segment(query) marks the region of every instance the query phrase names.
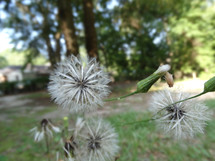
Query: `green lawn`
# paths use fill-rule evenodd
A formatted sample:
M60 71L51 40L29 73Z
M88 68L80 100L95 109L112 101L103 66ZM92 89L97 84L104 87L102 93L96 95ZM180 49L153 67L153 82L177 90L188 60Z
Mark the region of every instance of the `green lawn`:
M116 126L117 131L119 135L120 141L121 152L120 153L120 161L141 161L146 160L155 161L159 160L160 161L206 161L206 160L210 161L215 159L215 118L209 122L204 135L199 135L192 140L177 141L167 136L162 135L159 131L156 130L154 123L144 123L140 124L140 123L130 125L120 126ZM131 122L135 120L138 121L149 116L145 113L129 112L107 118L113 123L124 122ZM207 103L210 104L215 104L215 100L212 100Z
M208 161L215 160L215 118L209 122L204 135L199 135L192 140L176 141L169 137L164 135L156 130L154 122L148 123L125 124L131 122L138 121L149 118L150 114L146 112L125 111L124 113L116 114L106 117L105 119L109 120L115 127L119 135L120 143L121 148L118 161L167 161ZM45 154L45 147L44 143L34 143L32 135L29 134L29 130L35 126L38 120L38 116L56 110L51 106L30 115L21 116L17 116L16 110L9 109L7 110L0 110L1 113L7 114L10 118L9 120L1 121L0 124L0 161L47 161L47 154ZM209 100L205 102L211 109L213 112L215 109L215 100ZM49 157L52 160L56 160L54 151ZM52 120L59 123L61 120ZM29 98L33 98L35 96L29 96Z

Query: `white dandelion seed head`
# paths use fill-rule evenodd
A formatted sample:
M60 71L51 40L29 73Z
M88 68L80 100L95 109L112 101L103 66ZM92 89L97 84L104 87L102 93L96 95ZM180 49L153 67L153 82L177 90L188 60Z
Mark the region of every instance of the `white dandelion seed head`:
M87 122L86 123L83 131L80 135L79 139L82 146L80 149L81 149L81 158L78 160L84 161L82 160L93 161L97 161L97 160L101 161L114 160L114 159L116 155L119 150L118 141L118 136L115 132L114 128L108 123L100 119L99 120L95 119L92 119Z
M155 93L152 97L152 99L150 104L150 108L152 112L156 115L156 121L158 125L158 127L162 129L167 135L171 135L178 139L181 138L188 138L192 137L197 133L204 133L204 128L206 124L206 121L209 120L211 114L208 110L208 107L202 103L199 102L194 99L172 105L171 104L177 101L179 101L189 97L189 94L183 93L180 91L169 90L166 90ZM163 107L168 107L166 108Z
M78 117L76 121L76 123L74 133L74 137L76 137L80 131L84 126L85 122L83 119L84 118Z
M84 118L78 117L76 121L75 129L76 128L77 129L81 129L84 125L85 121L82 119Z
M37 128L39 127L35 127L31 129L28 131L34 135L34 140L35 142L39 142L44 139L44 130Z
M89 111L95 109L99 105L103 104L103 100L109 93L108 85L107 85L110 81L107 74L103 70L96 61L96 58L91 59L86 62L81 61L81 59L76 57L72 55L71 57L66 59L58 64L57 67L50 77L50 82L48 86L48 90L51 96L55 103L63 107L64 108L68 108L72 112Z
M53 136L53 132L58 133L61 131L59 127L53 125L50 120L46 119L44 119L40 122L40 126L39 127L35 127L29 130L29 132L33 134L34 136L34 140L35 142L39 142L44 139L45 135L49 138L52 138Z
M61 132L60 128L56 126L52 126L52 130L57 133L60 133Z
M46 127L51 129L49 130L53 130L55 133L60 133L61 131L62 130L58 127L54 125L53 125L51 121L47 119L43 119L48 121L48 127Z
M76 121L75 127L70 129L68 129L68 131L73 133L74 140L75 138L76 140L76 138L78 134L79 133L80 133L83 128L85 124L85 122L83 118L79 117L78 117Z

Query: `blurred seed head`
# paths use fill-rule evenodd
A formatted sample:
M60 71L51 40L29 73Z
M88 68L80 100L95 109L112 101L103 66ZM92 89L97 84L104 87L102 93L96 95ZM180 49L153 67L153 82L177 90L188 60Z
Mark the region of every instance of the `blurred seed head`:
M159 92L155 93L152 97L151 104L150 108L152 111L156 116L156 120L158 127L164 131L167 135L171 135L175 137L176 138L188 138L192 137L197 133L204 133L204 128L206 124L206 121L209 120L211 114L208 110L208 107L202 103L199 102L193 99L175 104L172 104L177 101L182 100L189 97L189 95L181 92L177 90L177 91L164 90L164 91Z
M45 135L49 138L52 138L53 136L53 132L57 133L61 132L60 128L56 126L53 125L50 120L46 119L42 119L41 123L40 121L40 125L39 127L35 127L30 130L30 131L34 136L34 140L35 142L39 142L44 139Z
M118 136L112 126L108 123L100 119L99 120L95 119L90 119L86 124L83 131L80 135L80 142L82 142L81 154L82 158L81 160L87 160L94 161L98 160L101 161L114 160L115 157L119 149L118 144Z

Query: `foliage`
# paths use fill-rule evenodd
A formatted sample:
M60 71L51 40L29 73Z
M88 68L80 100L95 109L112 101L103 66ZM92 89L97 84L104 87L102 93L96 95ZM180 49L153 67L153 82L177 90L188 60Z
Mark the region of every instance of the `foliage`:
M8 65L8 61L4 58L6 57L0 56L0 68L2 68Z
M185 73L192 73L192 71L196 71L198 73L203 72L215 73L214 67L215 55L215 41L214 43L215 35L215 29L214 31L215 23L215 2L199 1L192 1L190 8L184 14L179 17L173 15L169 20L169 28L168 33L170 37L171 41L171 48L173 52L172 59L172 65L174 70L180 70Z
M51 0L39 1L33 0L35 1L24 1L20 0L14 1L8 1L4 0L6 1L2 1L2 7L4 10L6 15L2 26L6 28L11 29L10 35L12 40L12 42L15 46L14 48L18 50L25 51L29 51L28 60L37 57L41 53L49 55L50 61L52 63L56 61L55 59L58 59L59 54L64 46L64 45L60 40L61 36L58 32L59 30L59 26L57 22L57 15L56 2Z
M30 63L34 65L45 65L43 64L47 63L47 59L42 55L39 55L35 58L31 58L31 51L24 51L22 52L10 50L8 50L10 49L6 50L0 53L0 60L4 61L4 63L0 63L2 68L3 67L10 65L18 65L23 66L27 64L28 63Z
M96 0L94 3L95 25L97 33L99 59L102 65L104 65L111 74L118 79L141 79L147 76L161 64L170 63L174 73L180 72L182 76L189 76L196 72L197 75L204 75L204 73L215 73L215 68L214 64L215 58L214 26L215 27L214 13L215 2L210 0L203 1L199 0L192 0L188 1L180 0L176 1L170 0L154 0L150 1L134 0ZM66 50L65 37L61 36L62 33L61 24L58 17L58 4L56 0L32 1L27 2L18 0L16 3L9 1L3 0L2 3L7 14L6 18L2 20L5 27L12 29L11 35L14 43L23 50L27 50L31 51L29 58L33 59L41 52L49 56L49 60L52 65L60 59L56 56L64 57ZM83 24L84 20L84 11L82 1L70 0L74 18L74 25L77 30L78 40L79 47L87 46L84 40L85 36Z
M40 77L29 79L25 79L21 81L7 82L0 83L0 92L3 92L3 94L11 94L19 92L26 92L44 89L46 88L49 81L48 77L46 76L40 76Z

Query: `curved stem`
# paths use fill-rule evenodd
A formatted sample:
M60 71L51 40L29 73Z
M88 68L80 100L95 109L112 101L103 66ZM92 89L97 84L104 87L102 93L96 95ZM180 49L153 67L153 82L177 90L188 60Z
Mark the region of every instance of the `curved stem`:
M138 93L137 91L130 93L126 95L118 97L107 99L103 100L106 102L118 100L120 100L127 97Z
M195 98L200 96L206 93L204 92L201 93L196 95L182 100L175 102L163 108L155 114L149 119L142 120L138 121L130 122L125 123L116 125L117 126L121 126L130 125L138 123L148 122L159 119L160 118L155 118L155 116L163 110L172 105L182 102Z
M201 93L196 95L182 100L175 102L174 103L169 105L169 106L172 105L182 102L195 98L200 96L206 93L204 92Z
M153 117L152 115L152 118L158 114L159 113L164 110L170 106L174 105L175 104L189 100L200 96L204 94L205 94L205 92L201 92L201 93L191 97L178 101L171 104L165 107L160 110L155 114L154 115Z
M46 133L45 135L45 141L47 150L47 154L49 154L49 146L48 137Z
M50 161L50 160L49 156L50 158L49 154L50 150L49 147L49 143L47 134L45 132L45 141L47 150L46 154L47 152L47 155L48 159L47 157L48 161Z

